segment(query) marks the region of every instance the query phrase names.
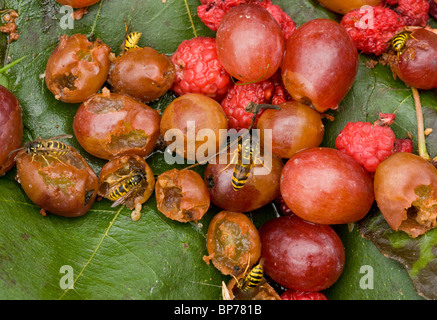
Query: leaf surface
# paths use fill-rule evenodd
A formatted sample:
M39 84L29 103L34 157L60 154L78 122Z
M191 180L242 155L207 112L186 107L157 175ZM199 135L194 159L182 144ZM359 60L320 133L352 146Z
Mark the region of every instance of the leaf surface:
M0 298L5 299L219 299L221 295L221 281L230 279L222 275L211 265L206 265L202 257L207 254L205 240L209 222L220 209L213 207L199 223L179 223L168 219L157 211L155 199L151 198L143 208L142 217L137 223L130 220L130 211L124 208L111 208L109 200L98 201L84 217L71 219L50 215L44 217L39 214L39 208L32 204L14 179L15 169L0 179ZM44 84L44 72L48 57L57 45L60 34L81 33L99 38L111 47L116 54L120 53L125 32L124 21L130 22L133 30L144 33L138 45L151 47L171 56L181 41L197 36L215 36L197 17L198 0L132 0L128 1L102 0L89 8L89 13L79 21L74 21L74 29L62 29L59 24L65 13L60 12L61 7L55 0L6 0L3 7L15 9L20 15L17 24L21 32L19 40L7 46L4 35L0 37L0 57L4 58L4 65L28 54L28 57L5 73L10 88L18 98L22 107L25 130L24 141L32 140L39 136L44 138L68 133L73 134L72 123L78 105L58 102ZM347 226L335 226L345 245L347 261L343 275L326 293L330 299L420 299L413 287L408 273L401 264L382 255L371 241L362 238L356 227L350 233ZM408 131L415 137L415 115L411 91L398 80L394 80L389 69L379 65L369 70L365 65L369 58L361 55L359 72L353 88L337 110L330 112L336 119L332 122L325 120L326 130L324 146L334 147L335 137L348 121L375 121L379 112L396 112L395 132L398 137L405 137ZM317 1L298 0L294 1L279 0L273 2L281 6L299 25L314 18L327 18L339 21L340 17L320 6ZM434 93L423 93L426 126L436 128L428 138L429 152L434 155L437 149L437 100ZM275 206L269 205L248 214L257 226L276 216ZM162 152L156 151L147 160L156 175L173 167L165 163ZM98 175L105 162L86 153L74 138L67 141L84 156ZM360 282L364 275L362 266L372 266L374 274L374 289L364 288ZM170 92L150 106L162 111L176 96ZM73 272L73 288L65 288L65 273L60 271L63 266L71 266ZM432 250L428 248L428 260L433 262ZM202 174L204 168L198 166L197 171Z

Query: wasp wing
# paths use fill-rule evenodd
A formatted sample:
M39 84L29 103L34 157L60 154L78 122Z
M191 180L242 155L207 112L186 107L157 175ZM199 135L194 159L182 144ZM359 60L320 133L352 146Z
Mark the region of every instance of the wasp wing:
M51 140L68 139L73 138L73 135L69 134L65 134L56 136L46 139L41 139L39 140L46 141Z
M121 204L124 203L127 198L135 191L137 186L133 187L124 195L115 201L111 206L111 208L116 207Z

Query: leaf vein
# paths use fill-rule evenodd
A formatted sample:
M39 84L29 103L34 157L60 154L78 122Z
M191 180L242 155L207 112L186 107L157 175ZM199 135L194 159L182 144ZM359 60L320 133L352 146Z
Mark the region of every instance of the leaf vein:
M96 16L93 23L91 30L88 36L87 36L88 38L94 35L95 28L97 24L97 21L100 15L100 13L104 0L101 0L99 6L98 10L96 14Z
M190 21L192 30L193 30L194 37L197 37L197 33L192 16L187 0L184 0L188 16L189 16Z
M82 275L97 253L97 252L101 246L104 240L108 235L109 230L110 230L113 225L113 224L118 217L123 208L122 206L116 213L114 217L110 222L96 247L92 253L90 257L81 270L75 279L73 283L72 288L76 284L78 280ZM57 299L60 300L71 290L71 286L70 288L65 289L61 296Z

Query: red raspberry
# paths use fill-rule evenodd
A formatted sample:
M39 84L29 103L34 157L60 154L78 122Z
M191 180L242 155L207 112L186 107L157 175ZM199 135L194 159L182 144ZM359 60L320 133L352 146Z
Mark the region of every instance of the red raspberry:
M367 122L349 122L336 138L336 148L341 151L351 156L357 161L369 172L375 172L378 164L393 153L394 146L396 138L392 130L388 125L391 124L378 121L374 124Z
M249 2L246 0L202 0L201 5L197 7L197 12L199 17L204 24L213 31L217 31L219 25L222 19L226 12L233 7Z
M276 204L279 206L280 210L280 214L286 215L290 215L294 214L290 208L287 205L281 195L275 199Z
M435 19L437 19L437 0L429 0L429 12L428 12L430 16L431 16Z
M413 141L409 139L396 139L395 142L394 146L393 153L400 152L407 152L412 153L413 151Z
M306 292L300 291L288 290L282 294L281 297L282 300L328 300L326 296L323 293L319 292Z
M296 28L296 24L278 5L274 5L271 1L272 0L263 0L265 1L257 2L266 9L273 16L280 26L283 33L285 39L288 39L293 32L294 32Z
M285 88L284 84L283 83L280 70L278 70L270 79L273 83L274 87L274 91L271 103L274 105L278 105L285 102L293 100L291 96Z
M199 93L204 94L219 101L223 98L232 84L230 76L225 70L219 60L217 54L215 38L203 37L199 37L183 41L173 55L172 60L176 69L176 75L172 90L181 95L188 93Z
M293 33L296 28L296 24L278 5L274 5L270 0L259 1L249 0L202 0L201 5L197 7L197 12L199 17L204 24L213 31L217 31L219 24L226 13L232 8L241 4L250 3L255 3L262 6L273 16L280 26L286 40Z
M380 55L385 52L389 45L389 42L393 37L397 33L405 26L404 21L392 10L388 8L372 6L366 6L351 11L342 17L341 25L349 32L358 49L364 53L371 54Z
M221 104L228 119L229 127L238 130L244 128L249 128L254 113L249 113L244 110L245 106L250 102L261 104L269 103L271 101L274 89L273 83L269 80L265 80L263 81L254 83L242 84L242 81L238 81L228 92ZM261 110L256 117L255 124L256 126L257 121L263 110Z
M405 25L410 26L420 26L425 27L429 18L428 14L430 7L428 0L399 0L395 1L391 0L385 0L381 5L387 5L399 14L404 21Z

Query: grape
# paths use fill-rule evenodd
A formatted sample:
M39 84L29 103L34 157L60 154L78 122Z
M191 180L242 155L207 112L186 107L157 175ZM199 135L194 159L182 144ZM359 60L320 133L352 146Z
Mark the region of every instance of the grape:
M216 35L218 58L227 72L234 77L244 82L257 82L268 79L277 71L281 64L284 51L284 38L280 26L269 12L260 5L252 4L243 4L235 7L229 10L224 17L221 22Z

